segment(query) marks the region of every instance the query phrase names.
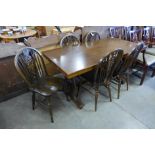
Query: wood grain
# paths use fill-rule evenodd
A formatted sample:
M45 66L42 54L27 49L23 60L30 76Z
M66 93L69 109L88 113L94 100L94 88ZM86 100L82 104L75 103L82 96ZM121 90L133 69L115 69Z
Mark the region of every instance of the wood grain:
M60 48L48 51L43 53L44 56L59 68L60 71L64 73L67 78L72 78L76 76L80 75L87 72L91 70L96 66L100 59L104 57L114 50L119 48L123 49L123 50L125 54L130 53L131 53L134 48L135 48L137 44L135 43L123 40L117 39L107 38L109 39L105 39L98 41L97 41L89 45L86 45L84 44L77 47L72 47Z

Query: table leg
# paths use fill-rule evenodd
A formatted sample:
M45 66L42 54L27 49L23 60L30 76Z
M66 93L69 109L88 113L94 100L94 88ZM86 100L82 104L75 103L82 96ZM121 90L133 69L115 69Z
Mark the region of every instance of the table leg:
M75 78L71 79L65 79L65 85L66 85L65 90L66 94L65 92L68 101L69 97L76 105L79 109L82 109L84 105L80 99L81 98L77 97L77 93L78 89L77 85L76 80Z

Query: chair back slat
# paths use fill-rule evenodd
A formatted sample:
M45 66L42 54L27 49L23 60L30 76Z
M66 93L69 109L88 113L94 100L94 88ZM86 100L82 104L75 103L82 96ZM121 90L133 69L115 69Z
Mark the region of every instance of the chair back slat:
M118 26L114 27L110 27L109 30L109 36L112 38L120 38L121 36L121 27L116 27Z
M101 38L98 32L93 31L88 33L87 33L84 40L85 43L90 43L101 39Z
M120 62L122 58L123 54L123 50L119 49L116 50L112 52L108 55L102 59L100 61L98 65L97 66L95 75L94 82L95 85L99 85L105 83L103 84L107 84L111 81L113 74L113 73L115 69Z
M42 57L40 53L35 49L30 47L26 47L26 48L21 49L15 57L15 66L17 70L29 86L31 86L38 83L47 76L47 73L45 65Z
M120 26L114 26L112 27L111 27L108 29L109 33L108 32L108 37L114 38L125 39L125 33L124 35L125 31L124 27Z
M68 34L66 35L61 39L60 44L61 47L74 46L78 46L80 43L79 39L74 35L72 34Z
M145 27L143 30L143 41L147 43L148 42L150 41L151 33L151 27Z
M131 59L130 57L131 61L130 67L134 67L134 66L136 63L136 61L140 52L145 48L145 46L143 42L141 42L141 44L140 42L132 52L130 55Z
M138 42L138 31L136 30L132 30L130 31L129 32L129 41L134 42Z
M117 67L115 71L114 76L124 74L128 69L133 67L135 65L137 58L139 54L143 49L144 47L144 43L139 43L135 49L134 47L134 49L131 53L130 55L126 56L125 57L120 63Z

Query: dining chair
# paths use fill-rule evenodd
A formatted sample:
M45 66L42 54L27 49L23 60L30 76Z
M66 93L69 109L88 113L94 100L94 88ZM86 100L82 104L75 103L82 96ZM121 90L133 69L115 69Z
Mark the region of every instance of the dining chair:
M143 30L145 30L143 34L144 40L144 42L146 42L147 47L145 51L145 54L149 54L155 56L155 45L154 47L155 43L155 27L147 27Z
M118 26L113 26L115 27L110 27L109 30L109 36L112 38L117 38L124 39L122 38L123 36L123 31L122 27Z
M84 39L84 43L88 43L96 41L101 39L100 34L98 32L92 31L93 32L89 32L85 35Z
M149 44L147 47L145 51L145 56L147 54L155 56L155 45L154 47L155 43L155 28L151 28L153 29L152 32Z
M137 30L130 30L129 33L129 41L134 42L138 42L138 37Z
M109 30L109 35L111 38L115 38L116 34L116 28L114 27L110 27Z
M121 39L125 40L129 40L129 31L131 30L131 26L123 26L122 28L121 35Z
M134 48L130 55L124 55L122 60L121 60L119 64L116 68L113 74L113 79L115 84L116 83L118 86L118 93L117 97L119 100L120 95L120 91L121 85L125 81L127 85L127 89L128 91L129 81L129 75L133 74L132 73L132 68L134 68L137 58L139 54L143 49L144 47L144 43L140 43L136 46L135 50Z
M71 34L66 34L65 37L64 35L60 41L60 45L61 47L74 46L78 46L80 43L80 41L75 35Z
M92 87L95 91L95 111L97 110L97 106L99 91L99 87L101 86L105 86L108 90L110 101L110 102L112 101L110 85L112 80L113 74L117 66L120 62L122 58L123 54L123 50L119 49L117 49L109 54L105 57L101 59L95 69L89 72L82 75L82 76L86 81L92 85ZM78 96L80 88L83 85L79 85L77 96Z
M82 27L75 27L74 32L71 33L74 34L79 40L81 44L82 42Z
M150 26L146 26L142 28L141 31L140 37L142 37L139 40L143 41L144 45L145 44L144 48L141 53L140 51L138 58L137 59L136 67L137 71L142 71L142 76L139 76L137 73L136 75L141 78L140 85L142 85L144 81L146 75L149 69L150 71L151 69L152 73L151 77L153 77L155 74L155 48L153 47L154 43L154 28Z
M32 109L34 110L35 108L36 94L38 94L45 98L45 102L46 100L48 104L48 107L51 119L51 122L54 122L53 118L52 109L51 99L52 95L56 93L59 89L61 86L61 82L58 78L51 76L48 75L46 69L41 53L35 49L30 47L26 47L21 49L20 49L14 59L15 66L18 72L27 84L29 88L29 89L32 93Z
M155 75L155 56L152 52L151 54L149 53L145 53L148 52L148 48L146 46L142 53L140 53L137 59L137 62L136 67L139 68L140 71L142 71L142 76L140 77L141 79L140 85L142 85L146 76L146 75L148 71L149 70L153 71L152 72L151 78L152 77ZM154 53L154 50L152 47L153 51Z
M155 43L155 26L152 26L151 29L151 38L150 43L151 41L151 47L154 47Z
M149 26L145 26L142 31L142 38L144 43L149 46L151 45L151 27Z

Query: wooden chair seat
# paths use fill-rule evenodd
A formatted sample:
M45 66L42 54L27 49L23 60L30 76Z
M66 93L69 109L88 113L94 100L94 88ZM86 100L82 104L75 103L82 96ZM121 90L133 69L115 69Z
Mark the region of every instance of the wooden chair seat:
M145 52L145 60L147 65L149 66L153 64L154 62L155 64L155 55L147 54ZM138 57L138 61L139 59L142 63L143 61L143 54L141 52Z
M62 86L60 85L61 81L62 80L54 77L49 77L47 78L40 81L40 82L33 85L32 90L35 92L45 96L51 96L53 92L55 92L59 90L62 90Z
M37 84L39 85L35 87L34 86L33 91L40 94L44 96L51 96L53 92L56 92L57 91L57 87L53 86L50 86L46 84L45 85L41 85ZM31 91L31 88L30 89Z

